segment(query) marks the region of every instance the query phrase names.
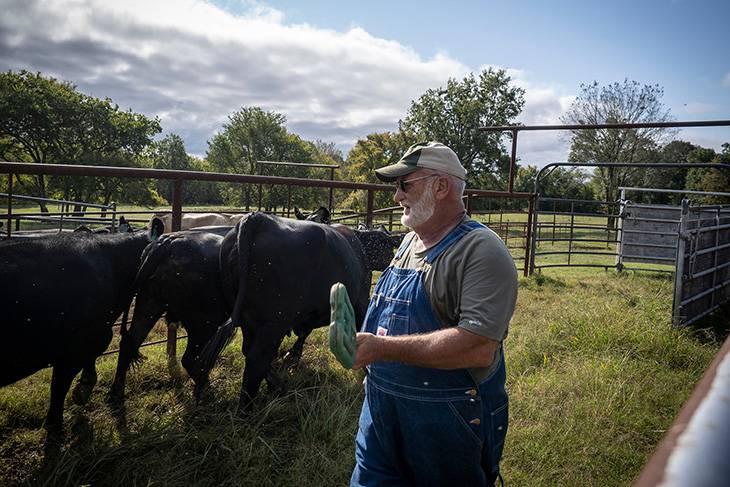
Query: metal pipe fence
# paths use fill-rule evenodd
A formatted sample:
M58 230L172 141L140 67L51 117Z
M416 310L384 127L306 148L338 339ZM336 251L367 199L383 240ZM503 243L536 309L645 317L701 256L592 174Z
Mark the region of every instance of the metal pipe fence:
M117 216L116 211L116 203L102 204L60 199L36 197L32 196L12 194L12 183L9 182L9 193L0 193L0 197L7 200L8 212L0 216L0 220L5 220L7 224L6 238L12 238L13 231L20 232L21 221L26 221L42 227L46 224L53 224L54 228L50 230L64 231L64 223L91 224L101 224L110 225L112 232L116 229ZM12 200L59 205L59 209L55 212L34 212L12 213ZM101 211L89 211L85 208L95 208ZM100 215L100 218L89 217L89 215Z
M10 233L10 221L18 216L12 214L13 184L13 177L18 174L69 176L111 177L145 179L169 180L173 182L172 203L170 212L172 216L172 231L180 230L183 209L182 198L183 186L186 181L207 181L226 182L261 186L266 184L290 187L315 187L329 189L331 195L334 189L361 190L367 191L367 209L363 212L348 212L334 217L333 221L343 221L355 219L357 223L361 221L371 228L377 218L385 218L384 222L391 231L394 225L394 212L401 207L377 209L374 206L374 195L376 191L394 191L393 185L358 183L344 181L253 175L139 168L45 164L44 165L10 162L0 164L0 174L8 174L8 213L0 216L7 219ZM465 191L466 207L470 208L472 198L482 197L499 198L531 198L530 193L511 193L499 191L469 189ZM182 337L177 337L175 326L169 326L166 340L169 356L176 356L176 341ZM135 210L131 214L159 214L160 210ZM112 217L116 219L116 206L113 207ZM104 208L104 205L85 205L91 207ZM508 228L504 238L510 238L510 232ZM132 222L146 222L134 218ZM261 164L272 164L266 160ZM289 206L285 215L289 216ZM332 166L325 166L333 171ZM156 341L153 345L164 341ZM32 197L22 196L27 199Z

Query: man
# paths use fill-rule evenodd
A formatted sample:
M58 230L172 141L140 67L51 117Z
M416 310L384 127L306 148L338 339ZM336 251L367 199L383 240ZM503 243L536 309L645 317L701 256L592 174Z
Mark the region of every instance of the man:
M453 150L438 142L429 142L412 145L398 163L375 170L379 179L396 183L395 201L403 207L402 223L412 229L376 285L361 332L357 334L357 351L353 368L367 367L366 391L356 443L356 465L351 478L351 486L390 485L493 485L499 476L499 464L508 423L502 343L515 306L517 290L516 268L506 246L494 232L467 217L462 199L467 174Z

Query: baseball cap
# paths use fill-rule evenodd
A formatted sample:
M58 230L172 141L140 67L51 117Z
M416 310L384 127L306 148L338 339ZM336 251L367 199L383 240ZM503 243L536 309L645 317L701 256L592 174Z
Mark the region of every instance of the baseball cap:
M391 182L402 176L409 174L420 168L427 168L455 176L463 180L466 178L466 171L460 162L455 152L444 144L432 141L430 142L423 142L412 145L408 149L398 162L393 164L376 169L376 176L381 180L387 182Z

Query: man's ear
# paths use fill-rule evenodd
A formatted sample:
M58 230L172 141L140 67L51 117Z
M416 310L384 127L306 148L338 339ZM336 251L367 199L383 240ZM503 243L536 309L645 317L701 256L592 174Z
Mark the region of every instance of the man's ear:
M439 176L437 179L434 187L435 191L434 195L437 200L441 200L446 198L450 191L450 183L447 177L443 176Z

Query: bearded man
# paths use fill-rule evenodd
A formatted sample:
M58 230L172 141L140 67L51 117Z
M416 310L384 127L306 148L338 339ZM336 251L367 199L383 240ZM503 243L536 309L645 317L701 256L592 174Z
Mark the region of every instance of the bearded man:
M507 247L495 233L467 216L462 198L467 174L453 150L437 141L412 145L397 163L376 170L377 178L396 184L395 200L403 209L402 224L412 229L376 285L361 332L357 334L357 350L353 368L367 367L365 394L356 442L356 465L351 478L351 486L493 485L500 476L499 467L508 421L508 399L505 387L505 370L503 344L515 306L518 285L516 269Z

